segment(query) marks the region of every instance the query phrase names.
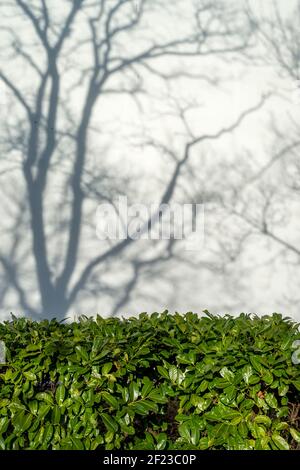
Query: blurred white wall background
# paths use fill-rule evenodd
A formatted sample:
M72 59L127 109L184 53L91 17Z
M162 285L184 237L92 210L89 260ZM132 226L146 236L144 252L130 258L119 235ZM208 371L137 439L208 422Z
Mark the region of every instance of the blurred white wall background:
M207 309L214 313L254 312L260 315L276 311L300 321L298 282L300 271L300 202L299 117L300 95L300 2L295 0L258 2L176 0L172 3L155 0L29 0L10 0L1 3L0 64L1 115L0 142L1 239L0 254L0 319L8 318L10 312L35 318L72 316L77 314L130 315L145 311L197 311ZM101 241L96 236L95 214L99 203L113 203L122 194L131 203L149 204L158 202L203 203L205 207L205 243L200 251L186 252L180 242L141 240L119 247L119 242ZM189 158L179 164L188 148Z

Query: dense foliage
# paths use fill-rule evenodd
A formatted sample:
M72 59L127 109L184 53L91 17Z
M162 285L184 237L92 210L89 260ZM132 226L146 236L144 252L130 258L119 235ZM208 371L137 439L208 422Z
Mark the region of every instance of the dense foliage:
M300 337L298 325L278 314L260 317L243 314L236 318L211 316L208 312L201 316L192 313L171 315L165 312L161 314L142 314L137 318L123 319L83 318L70 324L54 320L35 322L22 318L0 323L0 339L6 343L8 360L0 366L0 448L5 449L255 449L295 449L300 447L300 366L292 362L293 342Z

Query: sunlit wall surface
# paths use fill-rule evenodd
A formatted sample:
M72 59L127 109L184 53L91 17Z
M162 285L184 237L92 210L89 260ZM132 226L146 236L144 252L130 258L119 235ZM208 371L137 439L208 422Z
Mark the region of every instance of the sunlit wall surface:
M300 87L300 1L271 1L120 0L8 0L0 3L0 122L0 232L0 313L3 320L12 312L17 316L71 318L80 314L125 315L154 310L200 311L206 309L214 313L254 312L258 314L280 312L299 320L300 228L300 150L299 127ZM116 224L123 229L115 237ZM183 216L191 208L193 217ZM187 245L187 239L194 234L193 242Z

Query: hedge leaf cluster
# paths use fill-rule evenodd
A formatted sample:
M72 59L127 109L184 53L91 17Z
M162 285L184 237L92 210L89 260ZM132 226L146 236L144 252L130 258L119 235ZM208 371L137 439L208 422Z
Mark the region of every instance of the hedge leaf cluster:
M300 336L298 325L278 314L260 317L244 314L238 317L189 314L182 315L165 313L142 314L138 318L110 319L81 317L79 321L71 323L59 322L55 319L36 322L21 317L0 324L0 339L6 344L6 363L0 365L0 449L107 449L147 449L152 450L189 449L266 449L288 450L300 448L300 366L292 361L293 345Z

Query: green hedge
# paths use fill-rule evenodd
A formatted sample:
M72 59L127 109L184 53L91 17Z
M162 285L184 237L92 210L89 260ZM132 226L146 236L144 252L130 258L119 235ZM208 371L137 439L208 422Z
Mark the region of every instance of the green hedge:
M35 322L22 318L0 324L0 339L6 343L8 360L0 366L0 448L5 449L264 449L300 449L300 366L292 362L293 342L300 337L298 325L278 314L260 317L242 314L238 317L188 314L182 315L165 313L142 314L137 318L124 319L82 318L77 322L69 324L55 320Z

